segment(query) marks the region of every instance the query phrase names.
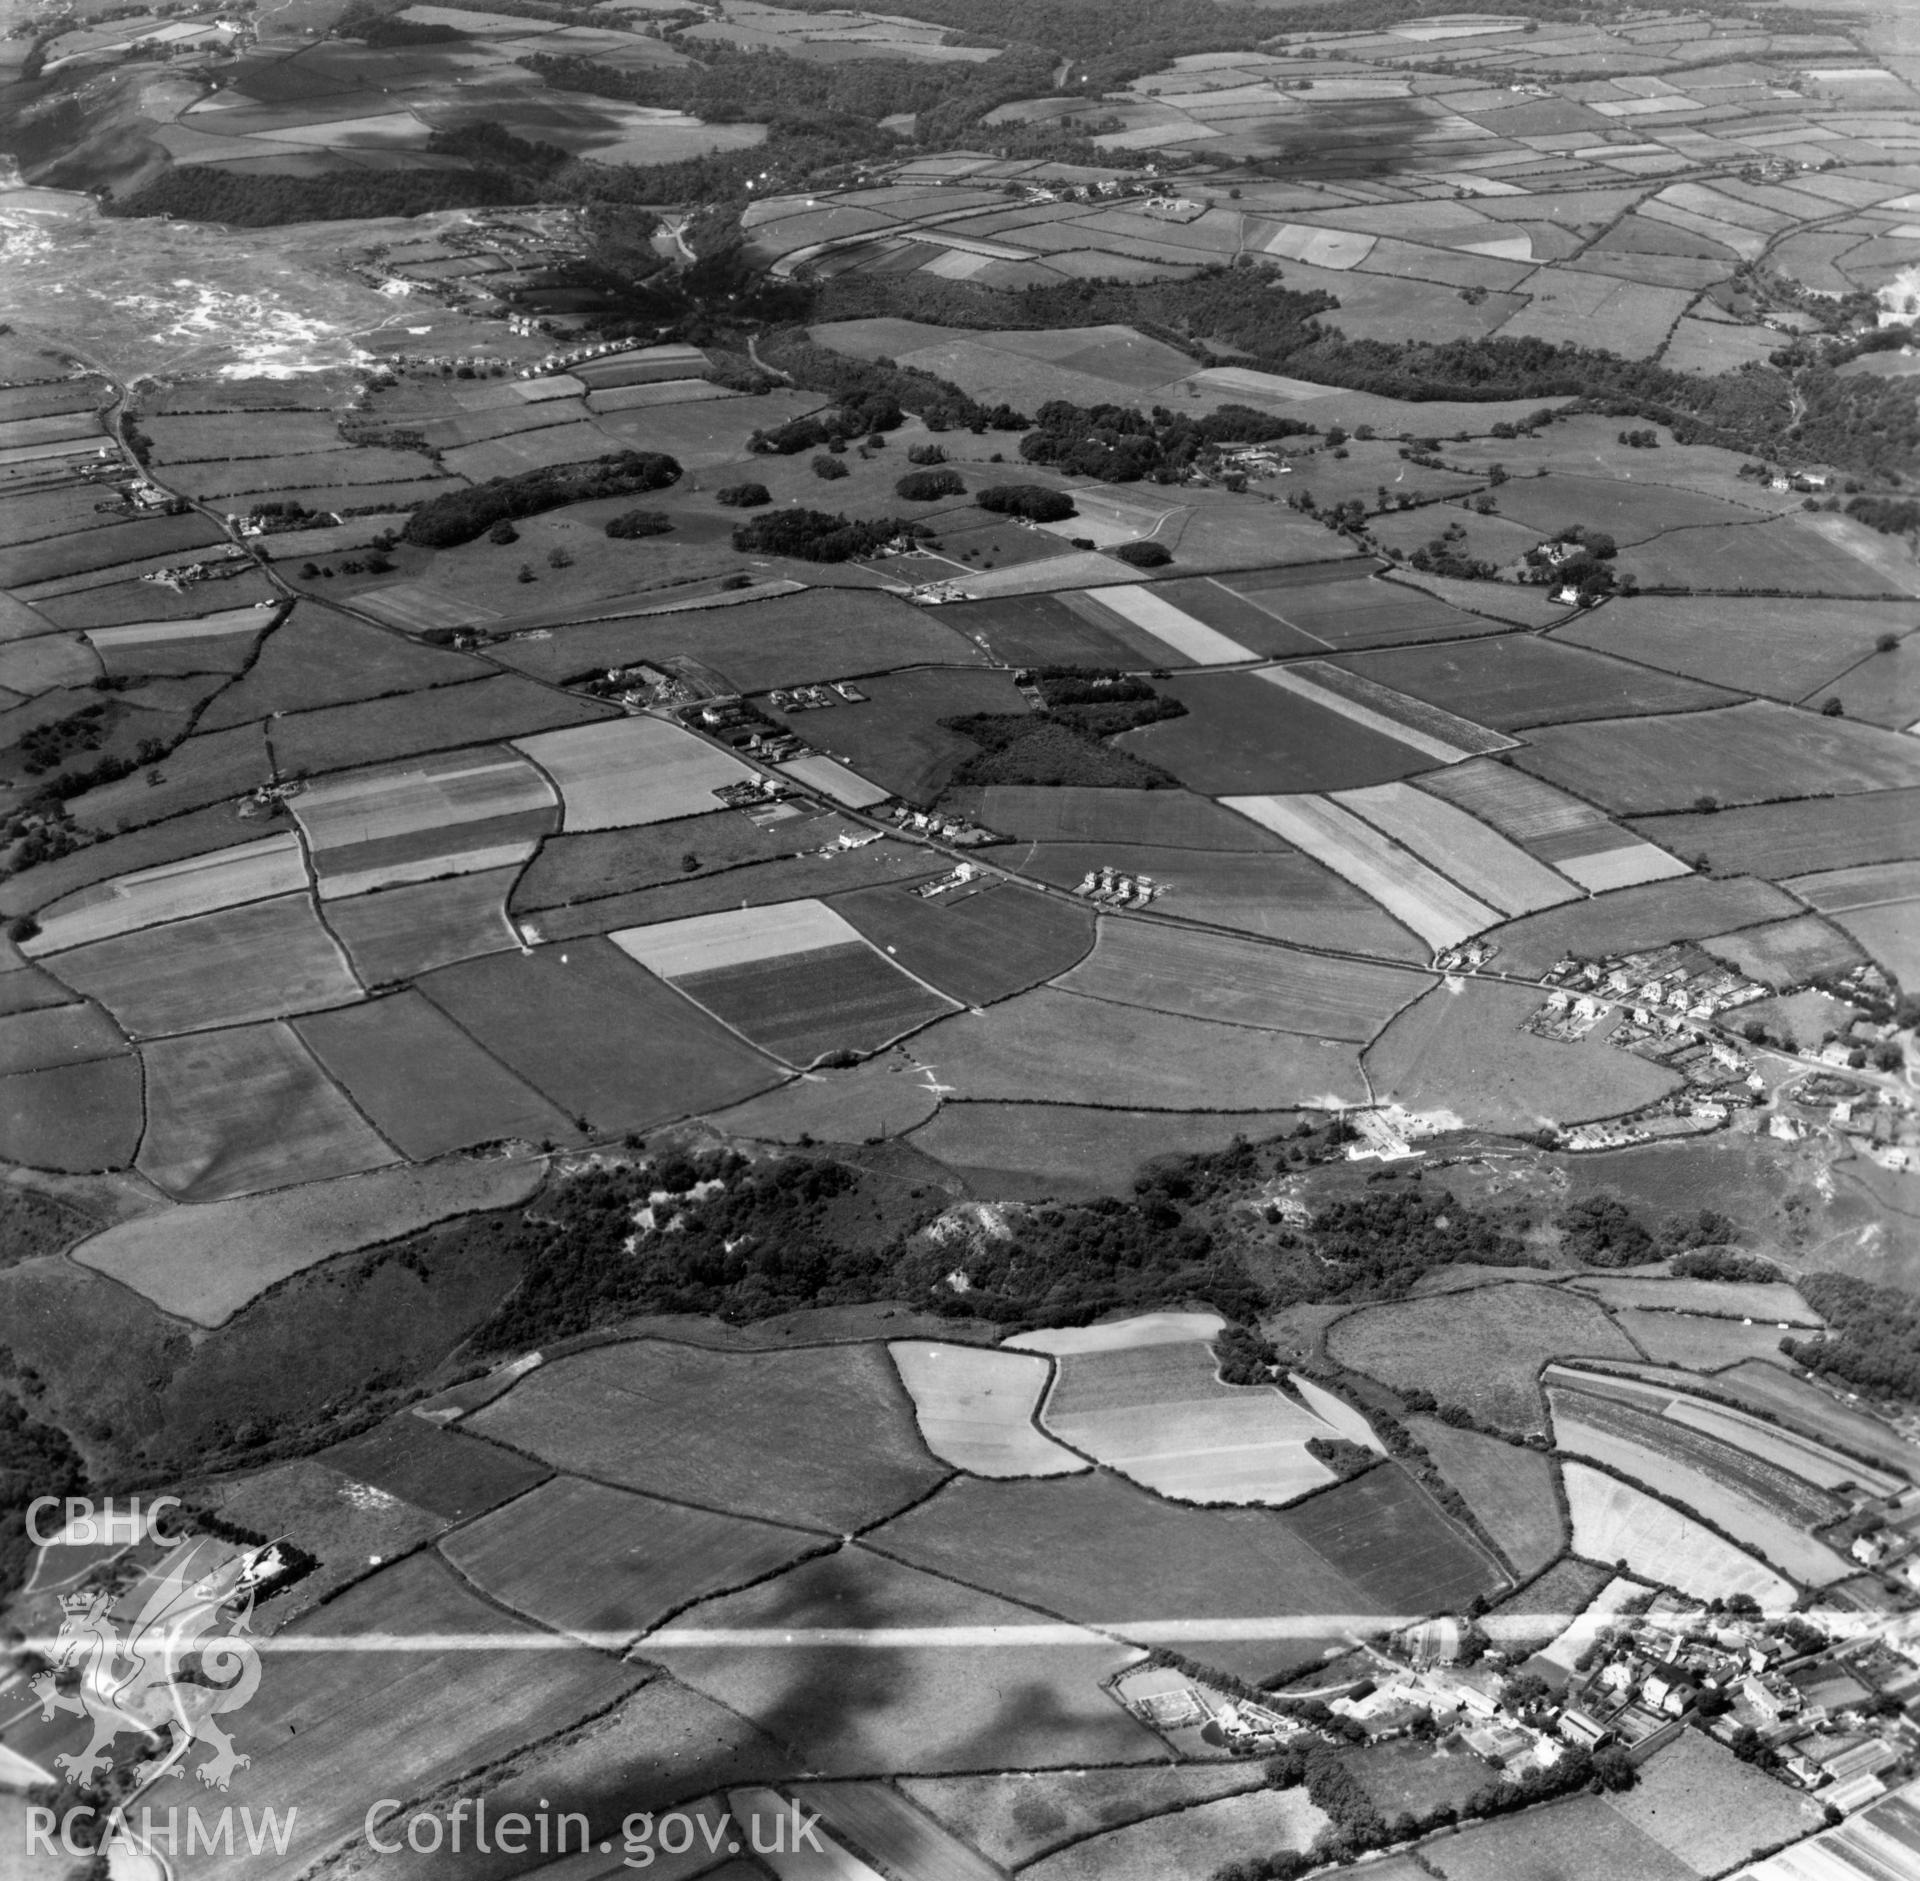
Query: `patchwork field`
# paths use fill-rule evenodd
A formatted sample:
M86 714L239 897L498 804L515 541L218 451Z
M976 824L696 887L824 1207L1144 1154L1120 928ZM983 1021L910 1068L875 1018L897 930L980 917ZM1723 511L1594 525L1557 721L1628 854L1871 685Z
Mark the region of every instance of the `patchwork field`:
M1028 1477L1076 1473L1088 1467L1084 1460L1052 1442L1035 1427L1035 1414L1049 1383L1050 1367L1039 1355L925 1341L895 1341L887 1348L913 1401L919 1433L933 1454L956 1468L984 1477Z
M1156 1343L1061 1355L1041 1416L1043 1427L1079 1451L1154 1491L1181 1501L1283 1505L1334 1479L1334 1474L1306 1451L1307 1439L1334 1435L1329 1427L1272 1386L1225 1386L1217 1378L1217 1362L1205 1339L1188 1336Z
M1361 791L1341 793L1335 801L1373 825L1431 867L1446 874L1481 901L1509 915L1531 912L1577 898L1579 892L1566 880L1466 813L1407 784L1388 784Z

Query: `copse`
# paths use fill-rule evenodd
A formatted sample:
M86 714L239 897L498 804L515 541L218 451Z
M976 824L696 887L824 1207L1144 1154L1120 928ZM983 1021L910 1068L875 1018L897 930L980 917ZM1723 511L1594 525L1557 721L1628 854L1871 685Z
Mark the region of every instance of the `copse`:
M957 471L942 468L917 470L899 479L895 486L896 494L905 500L926 502L964 494L965 486Z
M448 492L415 509L402 535L414 546L441 548L472 541L498 523L597 498L651 491L669 486L682 475L679 463L665 454L632 450L609 454L586 464L540 469L491 480L471 488Z
M773 553L816 562L836 562L871 553L898 535L921 533L921 526L890 518L859 520L797 506L771 511L733 530L733 547L740 553Z
M658 535L670 532L672 526L669 518L664 512L635 508L611 519L603 527L607 537L617 539L632 539Z
M1036 524L1067 520L1079 514L1072 498L1067 493L1036 484L1015 484L990 487L980 490L975 497L976 506L994 513L1015 515Z

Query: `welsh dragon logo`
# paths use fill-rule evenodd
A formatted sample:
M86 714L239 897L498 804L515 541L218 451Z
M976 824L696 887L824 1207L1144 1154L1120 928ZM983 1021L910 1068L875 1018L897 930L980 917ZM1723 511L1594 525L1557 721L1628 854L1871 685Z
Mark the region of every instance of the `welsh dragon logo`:
M202 1784L225 1790L235 1770L248 1764L216 1719L250 1701L260 1680L259 1651L248 1632L252 1606L252 1555L230 1555L220 1543L200 1538L185 1541L157 1568L143 1607L124 1635L112 1612L117 1597L99 1590L66 1596L51 1669L31 1681L45 1720L64 1710L91 1720L92 1739L81 1753L57 1755L55 1762L76 1784L87 1784L113 1764L109 1746L123 1731L160 1741L153 1755L136 1767L141 1786L174 1770L195 1742L213 1753L196 1767ZM61 1675L79 1671L72 1691L60 1690Z

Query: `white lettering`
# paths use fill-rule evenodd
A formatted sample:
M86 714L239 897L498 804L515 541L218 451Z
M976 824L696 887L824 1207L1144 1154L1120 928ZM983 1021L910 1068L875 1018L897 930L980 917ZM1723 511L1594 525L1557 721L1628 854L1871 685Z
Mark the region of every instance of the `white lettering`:
M525 1853L527 1839L531 1831L531 1825L527 1817L516 1812L511 1812L499 1818L494 1831L495 1846L502 1852L513 1854ZM507 1839L510 1835L516 1838L511 1842Z
M586 1853L589 1846L589 1825L585 1814L575 1813L562 1813L559 1819L557 1843L554 1852L563 1854L567 1852L567 1831L569 1823L579 1823L579 1852Z
M821 1819L820 1814L807 1815L796 1802L792 1804L793 1835L789 1847L790 1851L797 1854L807 1847L824 1856L827 1851L816 1837L815 1830Z
M692 1847L695 1837L694 1824L685 1814L675 1811L661 1818L657 1835L659 1846L664 1852L675 1855L686 1852ZM670 1827L674 1831L670 1837Z
M404 1846L397 1840L391 1843L382 1842L375 1831L389 1817L401 1808L399 1799L379 1799L366 1813L363 1831L370 1846L376 1851L383 1854L399 1854Z
M717 1855L720 1849L722 1839L727 1833L730 1826L730 1817L723 1811L716 1819L696 1818L710 1853Z
M435 1813L416 1814L410 1819L407 1834L408 1845L417 1853L436 1853L441 1846L444 1830L440 1819ZM421 1840L422 1833L430 1824L431 1830L431 1841Z
M258 1854L270 1838L275 1854L285 1854L296 1824L298 1806L288 1808L283 1824L277 1812L270 1808L263 1808L257 1826L251 1808L242 1808L242 1821L250 1852Z
M29 1807L27 1814L27 1849L29 1854L43 1854L51 1858L55 1853L51 1837L58 1820L54 1811L44 1806L35 1805Z
M622 1824L622 1836L626 1858L622 1865L630 1868L643 1869L652 1865L656 1858L654 1850L650 1845L653 1828L652 1814L637 1812L626 1817Z
M231 1809L223 1809L211 1827L204 1823L197 1808L189 1808L188 1815L187 1852L190 1856L200 1847L207 1853L224 1852L231 1855L234 1851L232 1813Z

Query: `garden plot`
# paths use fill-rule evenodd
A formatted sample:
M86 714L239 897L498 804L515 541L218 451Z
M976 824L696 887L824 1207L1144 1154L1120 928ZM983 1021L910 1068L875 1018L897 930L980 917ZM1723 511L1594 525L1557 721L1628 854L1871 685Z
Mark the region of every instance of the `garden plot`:
M1600 1463L1637 1482L1652 1483L1801 1584L1825 1586L1851 1572L1841 1558L1805 1533L1809 1523L1831 1521L1843 1505L1699 1432L1618 1403L1555 1387L1548 1391L1557 1450ZM1789 1482L1798 1493L1772 1494L1773 1482Z
M287 1178L298 1184L268 1193L198 1202L116 1224L84 1242L72 1252L78 1263L107 1275L154 1302L161 1310L204 1326L219 1326L269 1287L339 1254L406 1235L446 1217L506 1207L530 1197L545 1178L545 1165L536 1159L493 1158L444 1162L426 1170L403 1166L304 1182L296 1171ZM257 1067L225 1056L209 1067L224 1076L239 1068L254 1093L261 1089ZM270 1138L258 1138L247 1150L263 1161L275 1151ZM296 1127L312 1119L292 1111L283 1120Z
M1364 1044L1400 1009L1433 985L1429 976L1359 962L1330 959L1248 939L1112 917L1102 919L1093 954L1056 982L1063 990L1126 1005Z
M1041 1418L1044 1428L1074 1448L1159 1494L1191 1502L1283 1505L1334 1479L1334 1472L1307 1451L1308 1440L1334 1438L1333 1428L1272 1386L1232 1386L1219 1382L1217 1361L1204 1337L1061 1355Z
M983 1477L1033 1477L1076 1473L1088 1467L1084 1460L1050 1440L1035 1426L1034 1415L1049 1382L1050 1366L1040 1355L921 1340L891 1342L888 1349L914 1404L920 1435L934 1455L957 1468Z
M308 1011L359 999L363 992L337 942L320 922L311 898L303 891L95 941L53 957L51 967L69 986L101 1002L132 1036L151 1037Z
M397 1161L396 1155L324 1075L289 1027L279 1023L205 1032L156 1042L143 1048L149 1118L136 1166L160 1187L183 1201L209 1201L361 1172Z
M1357 814L1481 900L1510 915L1531 912L1577 898L1579 892L1566 879L1462 810L1403 783L1393 783L1341 794L1332 801Z
M1477 760L1418 779L1418 788L1475 816L1593 894L1690 873L1686 864L1616 824L1597 808L1509 765Z
M716 808L716 790L755 777L750 767L679 728L649 717L631 717L608 722L581 726L516 741L516 747L537 764L558 789L564 808L564 828L569 832L614 828L681 817Z
M486 871L524 862L556 820L554 792L535 766L499 748L481 748L323 779L292 800L292 807L308 840L323 900L441 876Z
M1571 1517L1573 1552L1589 1560L1622 1563L1629 1574L1657 1585L1671 1585L1682 1593L1703 1601L1743 1593L1755 1598L1766 1612L1778 1613L1794 1605L1795 1586L1761 1562L1649 1494L1578 1461L1568 1460L1561 1468Z
M1500 914L1393 843L1350 812L1322 797L1225 797L1221 801L1287 840L1365 893L1439 952L1500 921Z
M306 888L305 864L298 836L288 832L232 848L110 878L78 890L48 905L39 913L40 933L21 943L22 951L32 957L249 902L301 892Z
M1296 665L1263 669L1256 677L1325 706L1363 728L1391 737L1444 765L1510 748L1515 741L1366 677L1329 664L1308 662Z

